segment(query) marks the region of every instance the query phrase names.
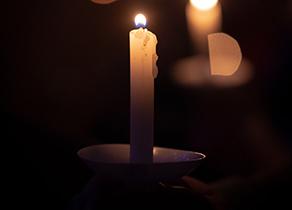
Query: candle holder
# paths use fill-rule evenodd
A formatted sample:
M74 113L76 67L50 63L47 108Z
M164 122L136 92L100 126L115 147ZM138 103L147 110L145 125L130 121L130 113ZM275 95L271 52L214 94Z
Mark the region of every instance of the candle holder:
M140 183L144 182L151 183L177 180L183 176L187 175L198 167L201 162L206 156L201 153L167 148L157 147L153 147L153 163L148 164L138 163L131 163L129 158L130 148L130 144L104 144L100 145L95 145L84 148L78 151L78 155L86 164L91 169L97 174L104 177L110 177L119 180Z

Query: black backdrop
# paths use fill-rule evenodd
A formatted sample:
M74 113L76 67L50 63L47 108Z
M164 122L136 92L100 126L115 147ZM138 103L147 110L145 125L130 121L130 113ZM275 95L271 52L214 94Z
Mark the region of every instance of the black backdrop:
M143 11L149 18L149 29L155 33L159 40L158 50L159 58L159 75L156 83L155 144L162 146L198 150L210 155L210 163L198 176L208 181L229 173L239 173L252 166L243 163L251 157L239 157L243 164L234 168L232 163L223 164L230 156L212 164L212 158L218 159L217 149L235 146L229 140L241 135L244 131L234 125L242 122L242 116L264 114L275 130L283 136L282 140L287 144L291 134L291 115L290 88L292 36L291 24L292 16L291 1L266 1L222 0L223 16L223 31L230 34L240 42L243 53L255 66L255 75L252 81L242 87L221 90L204 88L186 88L178 86L172 79L171 68L176 61L193 53L188 34L184 13L187 0L134 0L122 0L111 5L97 5L85 0L36 1L38 0L12 1L4 0L1 4L0 10L1 74L0 80L1 94L1 150L4 155L3 160L5 167L2 171L7 177L5 193L11 200L11 207L20 203L24 207L39 209L39 204L47 203L44 208L56 209L65 205L75 193L79 192L92 174L77 158L76 151L84 146L99 143L128 143L129 135L129 60L128 33L133 27L133 17L137 11ZM214 103L222 107L228 107L229 102L237 106L223 109L222 117L214 107ZM215 124L219 122L226 129L231 128L234 134L219 131ZM232 150L226 155L235 155L237 150Z

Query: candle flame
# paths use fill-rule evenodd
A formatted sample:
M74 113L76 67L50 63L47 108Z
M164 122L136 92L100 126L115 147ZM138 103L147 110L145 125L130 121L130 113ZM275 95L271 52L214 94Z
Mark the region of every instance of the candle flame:
M205 10L209 10L213 8L217 5L218 1L219 0L190 0L190 2L192 5L193 6L200 10L207 11Z
M146 18L143 14L139 13L141 14L137 14L135 18L135 23L137 27L146 27L146 25L147 21Z

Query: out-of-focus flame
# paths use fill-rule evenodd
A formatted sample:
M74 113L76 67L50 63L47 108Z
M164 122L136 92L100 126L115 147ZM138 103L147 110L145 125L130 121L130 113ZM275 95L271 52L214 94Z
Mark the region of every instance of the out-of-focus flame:
M192 5L193 6L198 9L201 10L206 11L204 10L209 10L213 8L217 5L218 1L219 0L190 0L190 2Z
M142 14L140 13L141 14L137 14L135 18L135 25L138 27L146 27L147 21L146 17Z
M90 0L93 2L99 4L109 4L114 2L117 0Z

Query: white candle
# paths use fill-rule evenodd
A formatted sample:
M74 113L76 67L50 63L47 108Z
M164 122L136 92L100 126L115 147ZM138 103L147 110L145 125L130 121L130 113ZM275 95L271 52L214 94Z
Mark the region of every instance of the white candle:
M157 57L156 51L157 39L155 35L144 27L146 26L146 19L144 15L140 14L135 17L136 26L141 28L130 31L130 64L131 72L130 70L131 90L131 123L130 130L131 128L130 143L130 161L136 163L151 163L153 160L153 148L154 124L153 126L154 118L154 80L157 75L157 69L156 65Z
M219 32L221 29L222 15L221 6L218 0L190 0L186 7L186 19L187 17L189 31L194 44L200 53L207 53L208 49L208 45L207 38L208 34Z

